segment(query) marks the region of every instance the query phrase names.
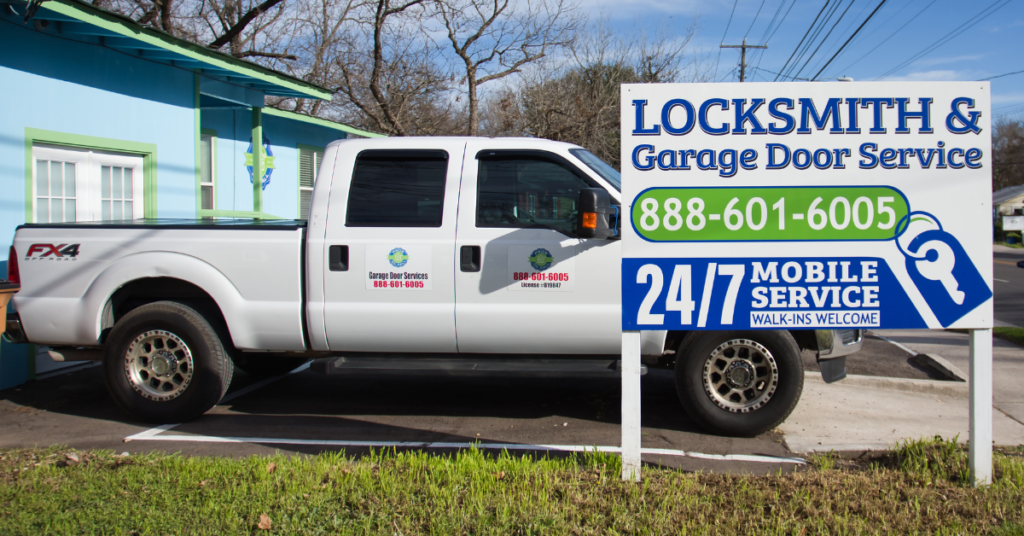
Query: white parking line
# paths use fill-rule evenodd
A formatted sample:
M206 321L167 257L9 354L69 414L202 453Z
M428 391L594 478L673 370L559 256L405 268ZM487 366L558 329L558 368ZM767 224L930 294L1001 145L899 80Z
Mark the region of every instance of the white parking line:
M1009 283L1009 281L996 278L993 278L994 282L995 281L1006 283Z
M280 375L262 380L225 396L220 401L217 405L222 405L229 401L254 391L278 380L288 376L308 369L312 362L308 362L292 371L285 374ZM155 435L173 428L181 423L176 424L171 424L161 425L125 438L126 441L152 439Z
M526 451L565 452L598 452L621 453L621 447L613 446L557 445L488 443L418 442L324 440L248 437L228 437L197 435L160 435L180 425L180 423L161 425L127 437L125 441L167 441L213 443L243 443L329 446L333 447L374 448L468 449L474 446L481 449L496 449ZM800 458L777 457L757 455L718 455L672 449L642 448L641 454L692 458L710 460L767 463L784 463L805 465L806 461ZM222 405L227 402L256 390L285 377L308 369L311 363L307 363L288 373L258 382L225 396L218 405Z
M616 446L592 446L578 445L532 444L431 442L360 441L248 437L228 437L197 435L161 435L147 431L127 438L133 440L168 441L210 443L244 443L329 446L333 447L378 448L463 449L474 447L482 449L558 452L601 452L616 453L621 452L621 448ZM642 448L640 454L695 458L708 460L770 463L785 463L803 465L807 462L800 458L777 457L758 455L722 455L701 453L672 449Z

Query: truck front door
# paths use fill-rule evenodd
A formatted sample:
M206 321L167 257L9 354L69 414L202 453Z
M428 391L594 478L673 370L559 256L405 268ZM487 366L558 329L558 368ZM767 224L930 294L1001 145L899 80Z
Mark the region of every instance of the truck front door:
M576 205L581 188L600 186L565 158L552 152L495 149L501 140L484 140L467 144L460 201L457 246L459 258L456 274L456 325L459 353L590 354L616 354L620 352L620 242L615 240L575 238Z
M360 148L357 141L340 149L330 195L324 247L324 330L330 351L417 352L456 352L453 275L455 268L453 249L463 146L441 148L429 140L409 140L410 149L399 150Z

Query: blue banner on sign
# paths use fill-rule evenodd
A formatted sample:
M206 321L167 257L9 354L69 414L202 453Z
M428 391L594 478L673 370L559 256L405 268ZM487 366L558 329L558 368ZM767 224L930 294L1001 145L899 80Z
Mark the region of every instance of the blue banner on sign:
M928 328L910 299L883 259L852 257L848 258L719 258L701 259L625 258L622 265L623 313L622 330L808 329L829 328Z

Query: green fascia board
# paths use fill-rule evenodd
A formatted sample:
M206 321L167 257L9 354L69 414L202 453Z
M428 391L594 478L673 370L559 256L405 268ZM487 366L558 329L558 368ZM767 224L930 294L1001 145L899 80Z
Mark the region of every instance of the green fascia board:
M305 122L341 131L358 136L371 138L380 137L386 137L386 135L357 129L343 124L298 113L286 111L270 107L263 108L263 113L273 116Z
M187 59L197 61L214 68L234 73L269 84L274 87L288 90L290 94L297 93L307 98L331 100L331 91L298 79L187 41L141 25L131 20L75 0L50 0L43 4L41 9L48 10L106 30L116 35L131 39L141 43L138 48L146 49L155 47L177 53ZM277 91L267 90L268 94L276 95Z

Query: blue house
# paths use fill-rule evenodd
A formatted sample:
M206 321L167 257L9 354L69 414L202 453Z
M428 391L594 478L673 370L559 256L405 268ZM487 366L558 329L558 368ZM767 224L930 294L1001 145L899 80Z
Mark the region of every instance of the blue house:
M0 81L7 97L0 119L0 246L9 250L16 227L22 223L150 218L306 218L308 201L324 147L331 141L352 136L377 136L341 124L264 107L264 96L330 99L330 91L264 67L188 42L76 0L50 0L34 6L19 0L0 2ZM0 390L23 382L57 365L31 346L4 343L0 347Z

